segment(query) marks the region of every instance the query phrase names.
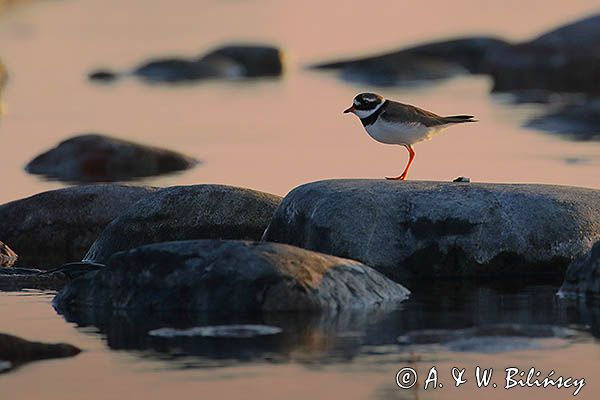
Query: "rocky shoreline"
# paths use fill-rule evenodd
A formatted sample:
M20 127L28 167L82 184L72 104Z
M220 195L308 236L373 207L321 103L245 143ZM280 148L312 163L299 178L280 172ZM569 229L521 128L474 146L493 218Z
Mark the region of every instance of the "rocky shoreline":
M594 267L573 267L600 239L600 190L548 185L490 184L450 182L388 182L380 180L331 180L305 184L291 191L285 198L241 188L218 185L177 186L160 190L112 185L96 185L52 191L0 206L0 216L9 223L0 234L21 257L17 269L0 269L0 286L64 288L57 298L58 307L76 304L97 307L133 308L171 304L174 309L228 307L235 309L308 309L345 308L348 304L365 307L406 298L413 282L444 279L493 278L497 280L511 280L520 277L563 277L570 263L568 278L573 282L573 268L590 274ZM146 285L161 289L148 297ZM42 267L50 272L29 270ZM71 261L65 268L53 269ZM40 242L48 250L41 252Z

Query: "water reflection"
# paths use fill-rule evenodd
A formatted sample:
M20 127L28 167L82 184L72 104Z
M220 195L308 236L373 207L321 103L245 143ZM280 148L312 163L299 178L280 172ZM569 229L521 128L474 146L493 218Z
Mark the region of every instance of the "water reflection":
M364 361L370 359L377 363L406 361L414 357L415 348L397 340L401 336L418 337L419 331L436 329L438 337L431 344L446 342L454 330L462 329L484 339L473 342L474 346L455 346L451 351L493 352L527 348L548 349L537 340L560 339L562 346L581 338L582 330L575 331L552 328L557 327L571 327L580 328L588 321L599 321L592 324L592 332L600 337L600 307L587 312L579 305L556 297L557 285L531 285L509 290L505 287L454 283L433 286L427 295L416 295L399 308L366 312L316 313L273 313L239 316L220 313L174 313L134 314L122 310L111 311L88 308L60 310L67 321L76 323L80 329L89 332L89 327L96 327L112 350L136 350L141 357L175 361L173 368L210 367L252 362L291 362L328 364L354 360L359 357ZM167 327L181 329L226 324L257 324L282 328L279 334L243 338L221 337L157 337L149 335L149 331ZM473 327L485 327L485 329L466 329ZM502 337L502 341L489 338ZM498 343L502 344L491 350Z

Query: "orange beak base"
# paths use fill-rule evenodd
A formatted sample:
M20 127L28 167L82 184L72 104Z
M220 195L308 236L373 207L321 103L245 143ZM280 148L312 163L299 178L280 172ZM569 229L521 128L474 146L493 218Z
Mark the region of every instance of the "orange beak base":
M352 106L345 110L344 111L343 113L349 113L354 111L355 109L354 105L352 105Z

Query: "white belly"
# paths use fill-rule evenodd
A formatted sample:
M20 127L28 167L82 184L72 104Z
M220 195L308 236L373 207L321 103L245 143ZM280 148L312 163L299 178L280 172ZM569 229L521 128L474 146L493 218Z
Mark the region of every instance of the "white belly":
M428 140L442 129L444 126L429 128L422 124L418 123L393 123L379 119L373 124L366 126L365 128L368 134L374 139L379 142L387 144L392 144L411 145L421 141Z

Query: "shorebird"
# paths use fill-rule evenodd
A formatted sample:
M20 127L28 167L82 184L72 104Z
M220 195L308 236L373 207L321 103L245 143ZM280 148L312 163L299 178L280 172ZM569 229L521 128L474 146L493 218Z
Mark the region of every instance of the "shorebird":
M17 260L18 257L16 253L5 244L4 243L0 241L0 267L12 267Z
M410 105L388 100L378 94L370 93L361 93L354 98L352 106L345 110L344 113L353 113L358 116L368 134L379 143L401 145L409 151L409 160L403 173L396 177L385 177L389 180L405 180L416 153L412 146L417 143L431 138L445 128L452 125L469 122L476 122L471 115L440 116L432 112Z

